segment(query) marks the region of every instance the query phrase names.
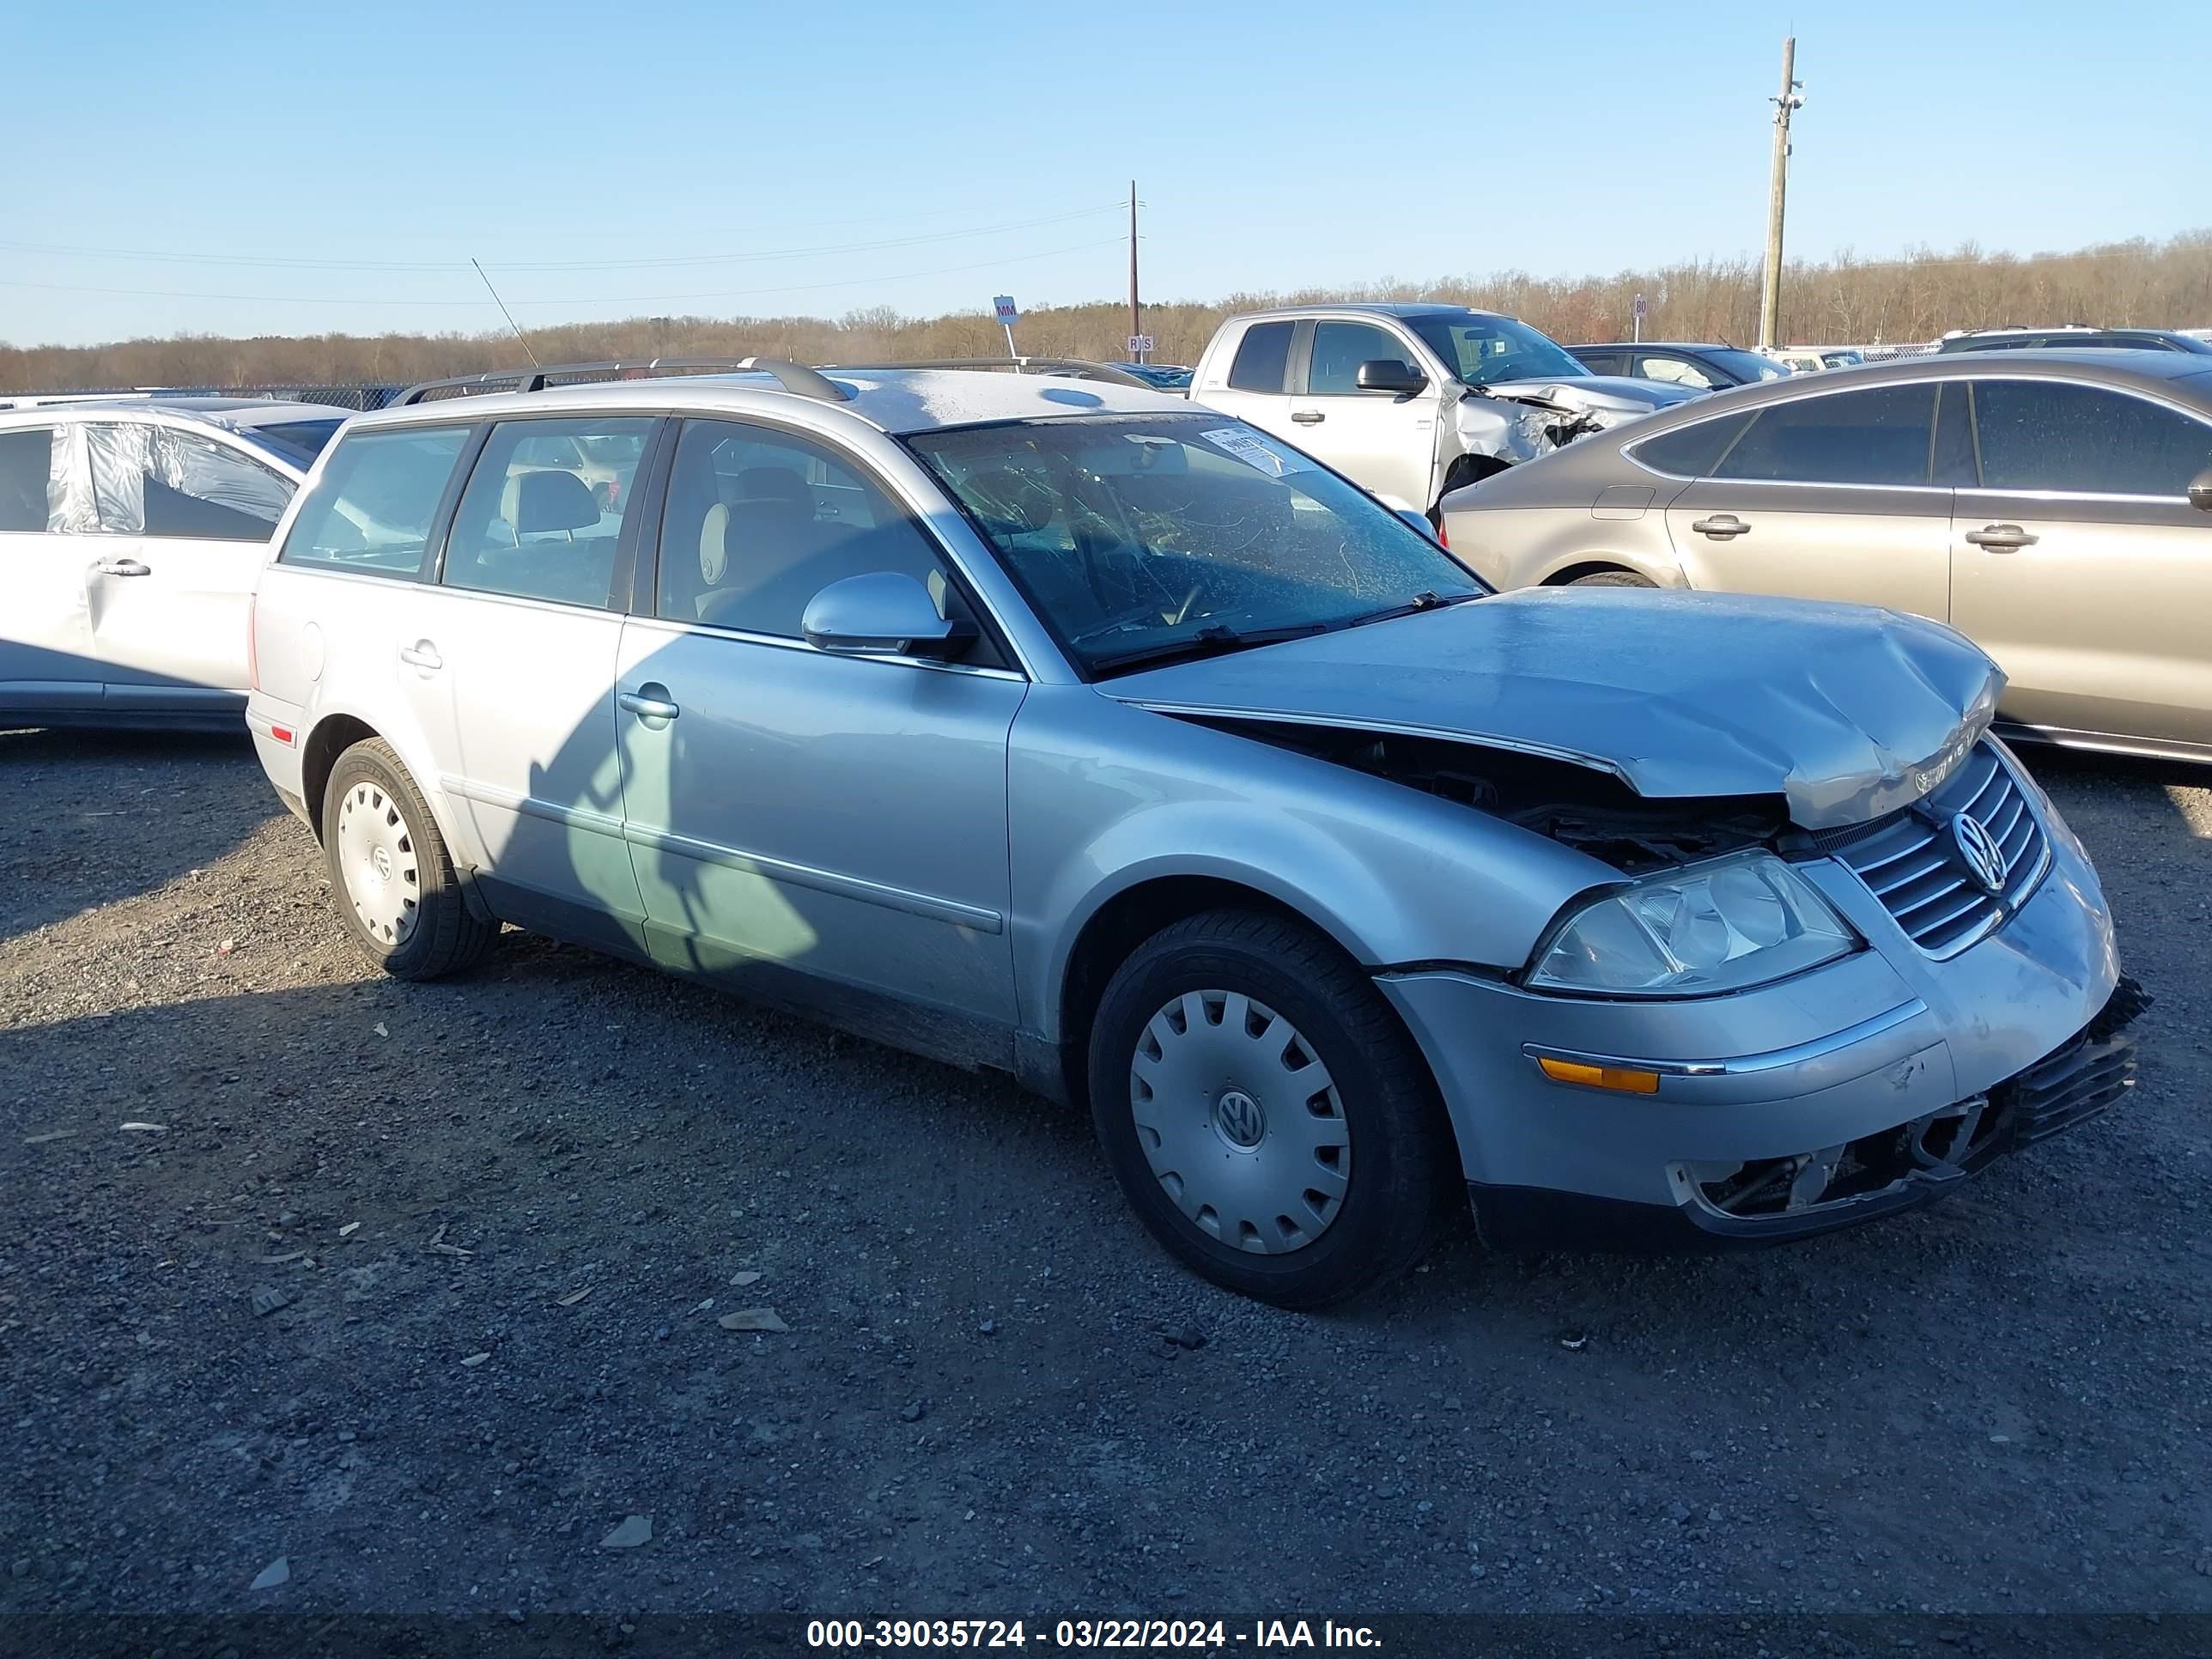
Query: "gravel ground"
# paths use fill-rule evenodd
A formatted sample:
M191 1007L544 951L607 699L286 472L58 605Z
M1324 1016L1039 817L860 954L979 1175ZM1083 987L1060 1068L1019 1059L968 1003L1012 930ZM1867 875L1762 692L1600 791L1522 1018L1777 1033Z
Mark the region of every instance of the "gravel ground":
M0 740L0 1407L9 1427L0 1502L0 1612L588 1609L1025 1613L1425 1610L2212 1610L2212 1490L2205 1477L2212 792L2184 769L2035 757L2103 868L2130 968L2153 989L2142 1086L2127 1107L1994 1170L1944 1205L1807 1246L1711 1260L1489 1256L1463 1233L1395 1288L1340 1315L1291 1316L1232 1299L1170 1267L1124 1210L1084 1125L1002 1083L902 1057L578 951L515 934L465 981L413 988L368 977L329 915L314 847L236 743L15 733ZM726 1330L722 1315L771 1307L787 1331ZM613 1548L629 1516L650 1516L650 1542ZM289 1582L249 1589L280 1558Z

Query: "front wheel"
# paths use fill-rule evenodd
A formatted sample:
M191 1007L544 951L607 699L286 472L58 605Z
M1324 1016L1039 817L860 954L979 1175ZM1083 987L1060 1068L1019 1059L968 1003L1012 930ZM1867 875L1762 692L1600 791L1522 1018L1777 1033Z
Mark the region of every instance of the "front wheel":
M1330 941L1297 923L1259 913L1224 909L1176 922L1138 948L1109 983L1094 1023L1089 1073L1096 1126L1118 1181L1148 1231L1178 1259L1223 1287L1285 1307L1316 1308L1356 1296L1405 1272L1433 1243L1447 1210L1458 1159L1427 1064L1371 983Z
M427 805L395 751L380 738L357 743L341 754L329 777L323 805L324 848L333 892L356 945L374 964L396 977L427 981L470 966L489 947L496 929L467 910L450 854Z

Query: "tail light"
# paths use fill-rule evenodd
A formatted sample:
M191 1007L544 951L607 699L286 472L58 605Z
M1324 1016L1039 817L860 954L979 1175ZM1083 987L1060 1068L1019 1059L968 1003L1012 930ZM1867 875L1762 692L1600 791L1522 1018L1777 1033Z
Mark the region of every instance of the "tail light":
M1448 550L1449 545L1446 521L1440 514L1437 521L1436 534L1439 545Z
M261 690L258 677L258 662L257 618L258 594L249 594L246 615L246 647L249 686L252 690L258 692Z

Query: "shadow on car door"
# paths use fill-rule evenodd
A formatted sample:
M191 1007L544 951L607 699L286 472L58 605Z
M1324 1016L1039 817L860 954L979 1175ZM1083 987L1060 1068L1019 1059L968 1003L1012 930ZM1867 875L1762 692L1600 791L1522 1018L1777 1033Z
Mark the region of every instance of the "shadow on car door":
M892 569L950 593L933 544L853 458L814 438L742 422L687 421L669 477L656 577L623 628L616 696L623 818L655 958L682 972L708 974L769 1003L802 1006L850 1024L897 1019L902 1044L955 1059L1004 1054L1014 1027L1006 788L1008 734L1028 684L984 642L961 662L842 656L817 649L800 636L805 606L823 586L849 575Z

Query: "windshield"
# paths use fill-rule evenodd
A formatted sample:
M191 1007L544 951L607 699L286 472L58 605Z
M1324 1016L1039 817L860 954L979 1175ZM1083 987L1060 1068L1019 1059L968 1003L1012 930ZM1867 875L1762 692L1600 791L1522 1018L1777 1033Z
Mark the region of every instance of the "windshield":
M304 468L311 465L343 422L344 416L330 418L319 418L233 428L239 436L273 455Z
M1416 315L1404 319L1421 338L1468 386L1480 386L1522 380L1550 380L1588 377L1591 371L1546 335L1514 319L1471 313L1462 318L1446 314Z
M1725 348L1705 350L1703 355L1710 362L1741 377L1746 383L1786 378L1790 372L1787 366L1753 352L1739 349Z
M1314 461L1252 428L1214 414L1046 419L919 434L908 442L971 516L1006 568L1079 665L1093 674L1249 647L1474 597L1487 591L1420 530Z

